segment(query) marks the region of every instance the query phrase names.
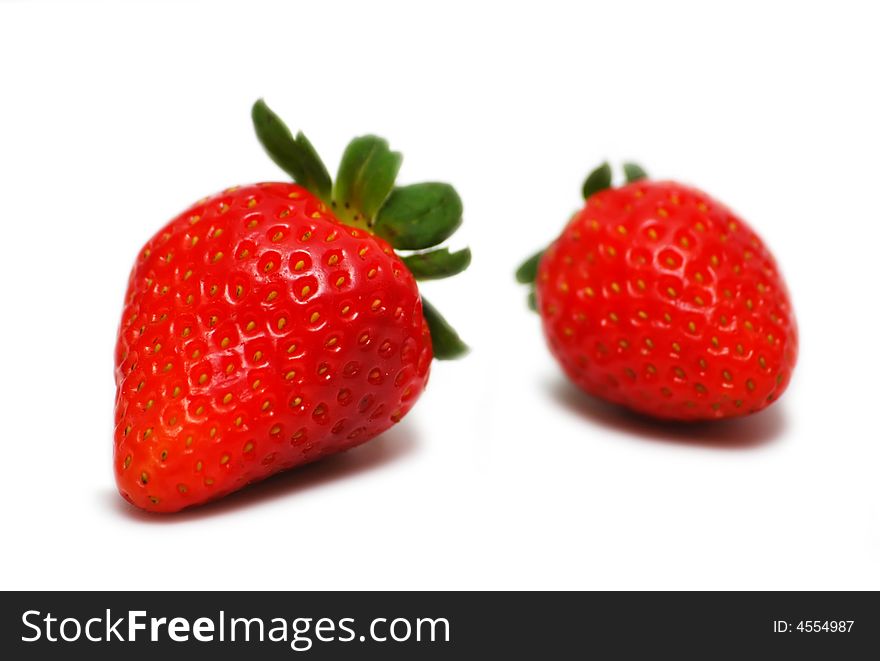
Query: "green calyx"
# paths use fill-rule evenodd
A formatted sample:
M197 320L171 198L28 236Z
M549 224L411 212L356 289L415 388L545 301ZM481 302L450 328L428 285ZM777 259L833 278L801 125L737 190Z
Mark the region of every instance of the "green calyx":
M419 251L400 256L418 281L450 277L464 271L470 263L471 254L468 248L454 252L436 247L451 236L462 223L463 205L455 189L450 184L431 182L394 186L402 161L402 154L390 150L387 140L371 135L357 137L350 142L343 155L334 182L317 152L301 131L294 135L261 98L252 106L252 120L259 141L271 159L295 181L326 203L341 222L370 231L385 240L397 251ZM422 297L423 313L431 333L435 358L442 360L461 357L468 349L456 332L432 305Z
M516 281L529 286L527 302L530 309L537 312L537 303L535 282L540 261L547 248L545 248L530 257L521 264L515 272ZM587 177L582 187L582 193L585 201L595 194L612 187L613 173L609 164L605 162L591 172ZM648 178L647 172L639 165L628 161L622 167L626 183L629 184Z

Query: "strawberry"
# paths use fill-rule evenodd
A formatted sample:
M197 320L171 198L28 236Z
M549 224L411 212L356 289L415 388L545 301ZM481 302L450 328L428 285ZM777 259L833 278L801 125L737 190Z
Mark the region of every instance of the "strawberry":
M150 512L172 512L211 500L268 476L359 445L388 429L408 412L426 387L432 358L457 358L466 348L457 335L421 296L415 280L443 277L465 269L470 251L424 250L445 240L461 223L461 202L451 185L433 183L393 187L402 157L373 135L354 139L345 152L335 184L304 135L294 136L261 100L253 108L254 127L268 154L299 183L264 183L233 188L202 200L170 221L145 244L131 272L117 343L116 360L117 390L114 465L119 492L131 503ZM394 248L423 251L400 258Z
M752 229L729 209L698 190L671 181L649 181L640 167L626 164L627 185L611 188L611 169L605 164L591 174L584 186L585 206L572 218L556 242L524 263L516 274L520 282L533 284L533 298L551 351L571 380L587 393L653 417L680 420L720 419L759 411L778 398L787 387L797 356L797 329L787 289L772 255Z

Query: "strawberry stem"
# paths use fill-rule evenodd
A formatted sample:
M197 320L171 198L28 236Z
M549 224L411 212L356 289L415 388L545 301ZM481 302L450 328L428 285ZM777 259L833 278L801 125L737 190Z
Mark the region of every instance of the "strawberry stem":
M612 179L612 172L609 164L605 162L589 174L584 183L582 191L584 199L587 199L594 194L611 187Z
M335 183L312 145L300 131L295 138L282 120L260 99L252 106L252 118L257 137L270 158L299 184L333 208L334 214L341 222L373 232L387 241L396 250L425 250L436 246L451 236L461 224L463 209L460 198L452 186L444 183L428 182L399 187L394 185L402 160L401 153L391 151L386 140L372 135L357 137L349 143L341 160ZM462 272L470 265L471 254L468 248L452 253L445 247L436 250L400 257L418 280L445 278ZM424 316L431 333L435 359L443 360L462 357L469 349L456 332L435 308L422 298Z

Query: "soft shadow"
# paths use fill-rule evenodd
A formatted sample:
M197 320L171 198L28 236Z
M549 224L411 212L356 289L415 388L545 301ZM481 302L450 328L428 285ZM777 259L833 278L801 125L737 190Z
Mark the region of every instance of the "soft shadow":
M568 409L604 427L646 440L722 450L745 450L765 446L781 436L786 426L785 411L780 401L760 412L740 418L701 422L682 422L655 420L632 412L622 407L608 403L585 394L565 379L560 378L547 385L552 397Z
M176 524L221 515L282 498L292 498L296 493L355 476L360 473L375 469L415 452L418 446L417 433L413 424L395 426L378 437L352 450L323 459L318 462L277 474L212 502L173 514L154 514L143 511L123 500L114 489L100 494L108 506L121 516L140 522L156 524Z

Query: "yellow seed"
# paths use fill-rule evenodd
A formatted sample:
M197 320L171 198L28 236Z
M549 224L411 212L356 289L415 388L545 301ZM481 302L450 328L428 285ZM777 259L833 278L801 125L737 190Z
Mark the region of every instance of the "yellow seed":
M332 347L336 345L338 340L338 338L336 337L332 337L325 343L325 347Z
M257 324L253 321L251 321L247 323L246 328L247 331L251 331L255 329Z
M132 456L133 455L129 454L125 457L123 464L123 468L126 469L129 467L132 461Z
M172 398L176 398L180 394L181 390L179 386L175 386L172 392Z
M295 378L296 374L296 373L293 369L285 374L285 379L287 380L291 380Z
M225 369L226 373L231 375L235 368L233 363L229 363Z
M686 375L683 369L679 367L676 367L674 371L677 378L682 379L684 379Z
M270 302L276 298L277 298L278 294L277 290L271 290L266 297L266 302Z
M751 391L755 389L755 384L753 380L751 379L747 379L746 384L747 390Z
M235 289L235 297L238 298L242 296L243 292L243 288L241 285L237 285Z
M222 259L223 255L222 251L218 251L213 257L213 262L215 263Z
M646 346L650 349L654 349L654 344L651 338L645 338L644 342Z
M346 315L348 314L350 310L350 306L346 305L341 309L341 313L342 315Z
M242 416L238 416L235 420L234 422L235 426L240 427L243 421L243 420Z
M149 400L148 400L146 404L145 409L149 410L153 405L155 400L151 399Z
M371 279L375 277L377 273L377 270L375 269L371 269L368 273L367 275L368 279Z
M313 323L317 322L320 318L320 314L317 312L313 312L310 317L310 322Z
M644 320L648 319L648 315L644 310L641 310L637 313L639 317L640 318Z
M727 370L723 370L722 375L725 381L729 382L733 381L731 373Z
M252 389L256 390L257 389L258 389L261 383L261 380L259 379L255 379L252 383Z
M254 352L253 357L253 361L257 362L261 360L263 356L263 352L258 350Z
M301 296L303 297L307 297L311 292L311 287L307 285L303 286L303 287L301 291Z
M311 231L306 231L301 237L301 241L307 241L311 238L312 234Z
M281 429L280 425L274 425L270 430L270 434L272 435L276 435L280 433Z
M264 401L261 406L261 410L266 411L264 410L268 410L271 404L269 400L264 400Z
M595 293L593 289L589 286L584 289L585 294L590 297L594 297Z
M240 252L238 256L239 259L246 259L249 255L249 251L246 247L240 251Z
M696 324L692 321L691 320L688 324L688 330L692 333L696 333Z
M294 266L294 270L297 271L303 270L305 266L305 264L304 260L298 260Z
M208 378L208 374L203 374L199 376L198 382L201 386L202 385L207 382Z
M675 298L677 295L677 293L675 289L671 287L667 287L667 293L671 298Z
M283 329L286 325L287 322L286 318L282 317L278 320L277 324L277 328L280 330Z
M677 353L680 353L681 349L681 345L677 342L673 342L672 345L673 350Z
M215 437L217 432L217 428L216 427L212 427L209 432L210 439Z
M253 442L247 442L244 447L243 450L244 453L248 453L252 451L254 449L254 445Z
M202 415L204 412L204 406L201 405L196 408L195 413L197 415Z
M358 251L358 255L363 258L365 255L367 251L367 247L365 246Z
M296 407L300 405L303 401L301 397L297 396L291 401L291 405L292 407Z
M225 348L229 346L230 342L230 338L229 337L225 337L221 340L220 344L221 348Z
M223 398L223 400L222 400L224 404L228 404L232 401L233 397L231 393L227 393Z
M269 272L274 269L274 262L270 260L265 264L264 268L264 272Z
M331 255L328 259L328 265L333 266L337 264L339 260L339 259L338 255L333 254L335 255Z
M655 240L658 238L658 234L654 228L650 228L647 233L650 239Z
M283 232L279 231L272 236L271 240L274 242L279 242L283 237Z
M717 336L713 336L710 341L713 347L717 348L720 346L720 342Z
M620 293L621 289L618 283L616 282L612 282L610 286L611 290L615 292L616 293Z

